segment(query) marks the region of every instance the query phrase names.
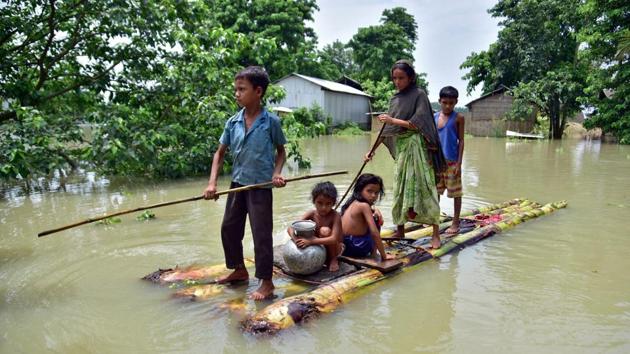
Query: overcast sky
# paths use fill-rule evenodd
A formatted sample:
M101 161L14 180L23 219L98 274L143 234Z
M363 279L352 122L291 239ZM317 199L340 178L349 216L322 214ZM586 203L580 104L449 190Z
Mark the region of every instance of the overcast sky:
M380 24L380 18L383 10L387 8L404 7L416 19L419 37L414 54L416 71L427 73L430 101L437 101L440 88L449 85L456 87L460 94L459 105L463 105L480 96L480 86L470 96L466 95L466 82L460 78L466 73L458 68L471 52L485 50L496 40L499 28L497 27L498 19L491 17L487 12L498 0L470 0L464 1L442 0L392 0L388 1L376 0L317 0L320 11L315 13L313 27L317 34L320 48L337 40L347 43L360 27Z

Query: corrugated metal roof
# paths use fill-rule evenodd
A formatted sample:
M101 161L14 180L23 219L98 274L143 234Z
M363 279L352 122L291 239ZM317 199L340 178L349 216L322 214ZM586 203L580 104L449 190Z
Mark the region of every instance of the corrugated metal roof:
M470 107L473 103L486 98L487 97L492 96L496 94L502 93L510 90L508 87L501 84L498 88L491 92L481 96L481 97L478 98L471 101L465 105L466 107L470 108Z
M363 96L372 97L364 92L347 85L327 80L312 77L295 73L293 73L282 78L276 81L277 84L284 79L291 76L296 76L313 83L327 90L331 91L344 93Z

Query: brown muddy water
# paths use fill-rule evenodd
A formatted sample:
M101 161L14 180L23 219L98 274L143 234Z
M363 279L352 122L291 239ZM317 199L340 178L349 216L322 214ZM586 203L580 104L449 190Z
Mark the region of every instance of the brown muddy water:
M192 202L153 210L157 219L137 222L134 215L122 216L121 223L110 225L87 225L37 239L38 232L108 212L199 195L205 186L206 178L159 183L123 182L93 178L68 184L65 191L24 195L16 190L4 190L0 205L0 353L209 353L220 352L295 353L363 352L526 353L630 353L630 189L630 147L582 141L516 141L494 138L467 138L463 170L464 210L521 196L543 203L567 199L568 208L520 225L514 229L370 287L335 312L270 338L260 338L242 334L238 325L247 313L266 306L245 301L240 311L230 311L220 304L240 299L258 285L253 279L248 286L233 287L209 300L194 302L170 297L175 290L142 281L141 277L159 268L196 263L217 264L224 262L219 233L225 200ZM362 156L370 147L370 136L353 137L326 137L304 142L304 153L313 159L310 172L286 166L285 176L345 169L351 174L330 177L342 194L362 164ZM274 191L274 232L277 245L287 240L283 230L311 205L308 194L315 180L292 183ZM387 219L390 215L393 162L382 148L365 170L383 176L388 193L379 205ZM244 244L246 256L253 256L253 243L248 229ZM444 198L440 204L446 213L452 212L452 200ZM278 295L290 295L296 289L278 287ZM220 189L228 188L228 179L223 178Z

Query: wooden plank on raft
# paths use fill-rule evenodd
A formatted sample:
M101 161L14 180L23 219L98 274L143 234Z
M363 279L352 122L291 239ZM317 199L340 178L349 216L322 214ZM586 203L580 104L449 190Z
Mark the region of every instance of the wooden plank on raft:
M372 258L356 258L345 256L339 256L338 259L343 262L359 266L375 269L383 273L388 273L396 270L403 266L403 262L399 260L393 260L379 261Z

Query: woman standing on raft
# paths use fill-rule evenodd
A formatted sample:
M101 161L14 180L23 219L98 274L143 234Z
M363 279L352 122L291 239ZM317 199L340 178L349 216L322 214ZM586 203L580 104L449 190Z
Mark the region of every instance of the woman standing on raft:
M439 230L438 226L440 213L435 176L446 169L446 162L443 155L429 100L425 92L416 86L416 73L411 63L406 60L398 60L391 69L391 79L398 92L391 98L388 113L379 115L378 119L386 125L373 151L382 143L386 145L391 155L396 160L393 191L394 201L392 209L393 220L397 227L397 237L404 238L404 222L411 221L432 225L433 229L431 247L440 248ZM372 156L369 152L365 157L369 161Z

